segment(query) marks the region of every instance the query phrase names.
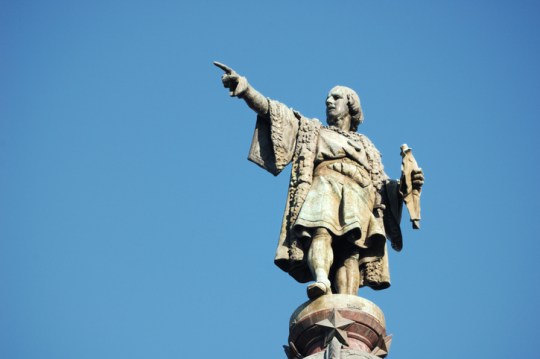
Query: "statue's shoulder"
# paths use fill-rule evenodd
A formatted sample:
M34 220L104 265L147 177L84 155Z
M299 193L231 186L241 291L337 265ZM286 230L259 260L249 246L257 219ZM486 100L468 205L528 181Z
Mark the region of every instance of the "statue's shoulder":
M290 110L292 110L294 115L298 120L301 126L304 126L310 128L315 128L319 129L323 126L322 124L318 119L314 118L309 118L303 115L298 111L293 109Z
M352 136L356 139L372 146L374 146L372 141L365 135L361 133L355 132L351 132Z
M380 157L381 157L380 151L379 151L371 140L365 135L360 133L354 132L354 136L356 137L358 141L362 143L366 149L366 151L370 152Z

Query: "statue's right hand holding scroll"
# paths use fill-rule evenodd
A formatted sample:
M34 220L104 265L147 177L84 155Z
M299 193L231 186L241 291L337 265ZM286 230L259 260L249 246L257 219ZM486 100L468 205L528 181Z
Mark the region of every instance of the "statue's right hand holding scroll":
M402 171L400 183L400 193L406 205L410 215L410 219L412 223L413 229L419 229L420 225L419 222L421 218L420 211L420 199L421 189L424 183L424 177L422 169L418 165L412 153L412 149L405 144L401 146L402 166Z

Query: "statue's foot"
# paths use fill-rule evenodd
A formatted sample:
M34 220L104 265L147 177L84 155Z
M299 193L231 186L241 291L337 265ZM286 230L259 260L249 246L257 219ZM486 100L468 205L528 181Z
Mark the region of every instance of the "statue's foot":
M330 287L330 282L326 283L319 281L316 282L312 284L310 284L307 288L307 294L309 299L313 300L323 295L332 293L331 292Z

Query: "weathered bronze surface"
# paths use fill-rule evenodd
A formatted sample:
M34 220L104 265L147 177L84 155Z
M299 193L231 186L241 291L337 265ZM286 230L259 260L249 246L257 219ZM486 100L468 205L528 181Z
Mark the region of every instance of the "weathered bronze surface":
M386 239L390 240L393 248L399 251L403 245L400 225L402 202L406 202L414 228L419 228L420 212L420 193L425 178L406 144L402 149L403 162L401 181L391 180L384 171L380 153L366 136L356 132L364 117L358 95L350 88L337 86L330 90L326 98L327 126L323 126L317 119L310 119L278 102L264 97L249 84L247 80L225 65L215 62L225 73L222 77L223 84L231 95L242 99L258 114L249 159L276 176L290 163L292 168L285 212L274 263L301 283L316 281L307 287L308 297L314 300L322 295L334 293L356 295L359 287L368 286L374 289L384 289L390 285ZM332 335L342 344L346 337ZM341 333L342 327L335 327L334 333Z

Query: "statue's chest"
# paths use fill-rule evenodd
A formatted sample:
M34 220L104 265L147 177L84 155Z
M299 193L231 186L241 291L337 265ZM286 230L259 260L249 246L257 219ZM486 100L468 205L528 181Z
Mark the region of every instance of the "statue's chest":
M323 127L320 132L317 144L316 157L316 162L321 162L326 160L337 159L347 157L355 160L358 154L365 153L365 150L361 142L352 137L347 137L335 131Z

